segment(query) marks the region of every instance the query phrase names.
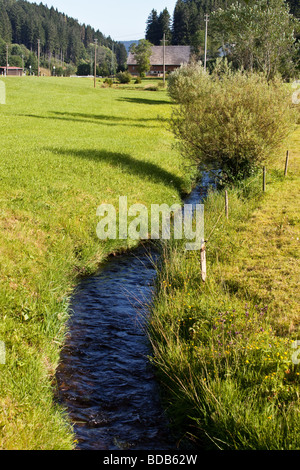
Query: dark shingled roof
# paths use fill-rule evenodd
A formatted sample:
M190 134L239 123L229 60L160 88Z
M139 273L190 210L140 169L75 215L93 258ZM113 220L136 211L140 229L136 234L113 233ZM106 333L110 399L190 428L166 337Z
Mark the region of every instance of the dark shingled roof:
M165 65L175 65L179 66L184 63L188 63L190 59L191 51L191 46L165 46ZM163 65L163 46L152 46L152 54L150 60L151 65ZM127 60L127 65L136 65L136 61L133 54L130 51Z

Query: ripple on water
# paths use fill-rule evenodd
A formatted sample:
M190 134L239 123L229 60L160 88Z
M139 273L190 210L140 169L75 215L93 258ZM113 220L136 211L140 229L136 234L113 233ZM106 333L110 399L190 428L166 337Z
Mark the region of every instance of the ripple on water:
M78 442L78 449L86 450L90 449L107 450L125 449L144 450L175 450L176 446L168 429L168 423L161 406L159 390L152 368L147 358L151 352L144 330L144 310L142 306L151 300L153 283L156 273L151 258L157 261L156 252L140 247L132 252L111 258L102 266L98 274L82 281L73 296L71 308L73 313L69 328L70 332L66 345L61 356L61 363L57 372L58 394L59 401L66 407L73 423ZM186 202L193 204L199 202L199 198L206 194L199 187Z
M57 372L59 401L67 407L77 437L79 449L108 449L167 450L176 449L168 430L168 424L160 403L159 391L152 368L147 357L151 352L144 330L144 313L142 305L151 300L153 282L156 272L149 258L149 248L139 248L130 253L112 258L104 264L98 274L81 282L73 296L71 307L73 313L69 329L70 333L61 357L61 363Z

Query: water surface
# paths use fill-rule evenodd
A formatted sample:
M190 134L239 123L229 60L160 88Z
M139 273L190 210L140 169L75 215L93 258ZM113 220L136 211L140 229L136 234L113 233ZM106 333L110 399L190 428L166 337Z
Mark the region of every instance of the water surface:
M121 449L144 450L176 450L176 442L169 430L167 419L161 405L160 392L149 357L151 350L145 331L147 306L151 301L153 294L153 285L156 274L155 263L159 262L157 252L148 246L140 246L131 252L110 258L101 267L97 274L81 281L73 295L71 307L73 312L69 329L70 333L61 357L61 364L57 372L57 380L59 388L59 401L67 408L78 442L78 449L87 450L112 450ZM192 204L198 203L203 196L203 189L198 187L185 202Z

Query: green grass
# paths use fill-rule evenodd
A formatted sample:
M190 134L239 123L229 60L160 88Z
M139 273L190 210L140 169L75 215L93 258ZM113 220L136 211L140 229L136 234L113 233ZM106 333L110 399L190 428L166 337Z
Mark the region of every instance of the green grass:
M186 438L204 449L273 450L300 449L299 410L300 406L299 387L300 368L292 359L294 341L300 339L299 252L300 235L299 202L300 172L299 159L300 127L290 142L290 161L288 177L283 176L285 152L280 153L281 157L272 168L268 168L267 192L263 194L261 175L248 180L238 187L229 190L229 220L225 219L224 192L211 192L205 202L205 229L207 241L207 281L202 283L199 252L185 252L181 243L172 242L162 247L165 263L158 273L157 292L152 310L149 334L152 342L157 373L164 387L165 404L179 439Z
M167 93L163 90L153 92L144 90L144 84L103 88L97 81L97 88L93 89L93 79L28 78L2 78L6 85L6 105L0 106L1 159L0 214L0 340L6 344L6 364L0 367L0 449L71 449L73 445L73 434L66 417L53 398L55 384L53 380L65 336L70 294L79 276L93 273L108 253L129 248L130 244L125 241L101 241L96 237L97 207L104 202L118 206L118 196L127 196L129 205L137 202L146 204L179 202L181 193L189 189L189 182L183 169L181 160L172 147L173 140L166 128L171 109Z

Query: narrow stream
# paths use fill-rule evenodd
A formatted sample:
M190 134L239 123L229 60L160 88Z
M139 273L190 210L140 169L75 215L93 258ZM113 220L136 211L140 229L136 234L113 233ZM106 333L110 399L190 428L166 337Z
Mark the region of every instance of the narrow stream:
M66 408L73 423L79 450L176 450L176 444L168 428L168 422L161 405L159 388L151 365L148 358L152 354L145 330L145 307L151 300L153 293L153 283L156 273L152 260L158 262L158 254L152 248L140 246L132 252L112 257L101 266L97 274L82 281L74 293L71 305L72 313L68 339L61 356L61 363L57 371L58 395L59 402ZM197 187L185 202L191 204L199 203L204 194L203 187Z

